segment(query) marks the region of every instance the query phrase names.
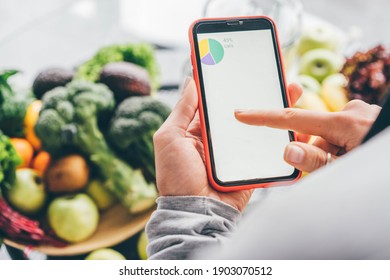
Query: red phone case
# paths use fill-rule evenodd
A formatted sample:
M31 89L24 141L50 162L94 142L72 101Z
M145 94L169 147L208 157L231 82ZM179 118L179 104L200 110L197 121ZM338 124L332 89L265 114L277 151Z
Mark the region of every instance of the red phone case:
M269 21L274 28L278 51L280 55L280 61L282 73L282 77L285 85L286 85L284 66L276 27L275 22L271 18L264 16L247 16L245 17L235 17L213 18L206 18L197 20L192 23L189 29L189 37L191 48L191 61L193 69L193 76L195 81L198 94L198 104L202 135L202 139L204 146L205 157L207 174L210 185L217 190L223 192L231 192L240 190L244 190L256 188L265 188L275 186L287 185L292 184L298 180L301 176L302 172L300 171L294 179L286 181L280 181L255 184L247 184L236 186L230 186L228 187L219 185L214 179L212 171L212 167L210 157L210 151L208 143L208 138L206 128L200 83L198 73L198 69L196 61L195 46L193 38L193 27L199 22L206 21L225 20L246 19L250 18L254 19L258 18L261 19L265 19ZM286 97L287 99L288 107L291 107L291 102L288 93ZM293 133L293 139L296 139L294 131Z

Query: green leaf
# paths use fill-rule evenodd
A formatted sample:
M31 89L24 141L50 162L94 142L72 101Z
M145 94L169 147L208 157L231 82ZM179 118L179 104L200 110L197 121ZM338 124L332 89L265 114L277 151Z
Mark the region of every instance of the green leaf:
M8 78L14 75L20 71L16 70L2 70L4 71L0 71L0 79L6 81L8 80Z
M7 83L8 78L14 75L20 71L16 70L2 70L4 71L0 71L0 103L4 103L3 102L7 97L8 96L12 94L12 90L11 86Z

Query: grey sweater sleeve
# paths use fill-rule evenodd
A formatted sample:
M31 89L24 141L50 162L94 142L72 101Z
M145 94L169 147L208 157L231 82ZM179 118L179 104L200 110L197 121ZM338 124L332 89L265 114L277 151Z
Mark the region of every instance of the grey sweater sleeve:
M235 228L237 222L241 216L239 211L232 207L222 202L207 197L191 196L175 196L170 197L160 197L157 201L158 208L152 215L146 227L146 232L148 237L149 243L147 250L150 259L187 259L193 257L193 253L200 248L220 244Z

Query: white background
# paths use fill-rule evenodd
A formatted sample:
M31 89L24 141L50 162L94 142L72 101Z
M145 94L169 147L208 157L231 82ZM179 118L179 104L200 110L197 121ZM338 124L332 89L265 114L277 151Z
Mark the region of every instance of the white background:
M301 280L358 279L364 279L387 280L390 278L389 265L389 261L275 261L255 261L251 260L241 261L176 261L49 261L34 261L30 262L16 261L4 261L0 264L2 279L35 279L46 280L93 279L108 279L112 280L121 279L145 279L149 280L158 279L167 279L171 280L178 279L205 279L209 280L218 279L246 279L289 280L297 279ZM181 269L190 268L202 268L205 270L209 269L209 274L201 276L119 276L119 270L125 266L132 268L140 267L147 268L157 268L162 267L168 269L172 268L176 266ZM271 266L273 275L269 276L213 276L212 271L213 267L226 267L228 266L232 267L245 266Z

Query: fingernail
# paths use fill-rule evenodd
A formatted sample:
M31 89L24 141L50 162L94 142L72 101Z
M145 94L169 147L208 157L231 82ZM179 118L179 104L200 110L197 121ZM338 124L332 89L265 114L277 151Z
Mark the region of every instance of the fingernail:
M244 113L248 110L240 109L235 109L235 113L241 114L239 113Z
M286 147L286 155L285 153L286 161L288 161L289 162L298 164L303 162L305 155L305 153L303 149L296 145L291 144Z

